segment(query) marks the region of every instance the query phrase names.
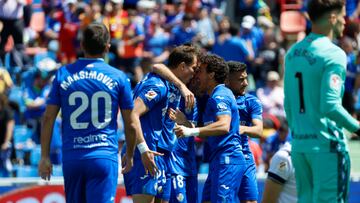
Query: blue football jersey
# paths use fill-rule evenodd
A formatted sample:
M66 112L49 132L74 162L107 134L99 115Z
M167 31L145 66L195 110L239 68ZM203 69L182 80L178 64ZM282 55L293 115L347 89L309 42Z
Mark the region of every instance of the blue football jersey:
M63 161L93 158L107 158L117 161L118 144L117 127L117 116L119 107L122 109L133 109L133 104L130 83L125 74L115 68L108 65L101 59L80 59L74 63L61 67L57 72L53 81L51 90L47 102L49 104L60 106L62 117L62 121Z
M164 150L166 150L170 152L174 149L176 142L177 138L173 131L174 125L175 127L175 122L171 120L167 111L166 110L166 114L164 116L163 120L163 124L162 137L161 135L158 143L158 147ZM174 109L178 109L180 104L181 94L178 88L173 85L173 84L169 83L168 102L168 107L167 109L171 108Z
M172 152L171 161L170 159L171 165L171 173L184 176L192 176L197 175L196 154L194 137L188 137L184 138L177 139L174 151ZM198 118L197 106L195 105L193 109L185 109L185 101L182 96L179 109L185 114L188 120L196 125Z
M239 115L237 106L235 98L231 90L226 87L222 83L221 85L216 86L207 102L203 117L204 125L208 125L216 121L217 116L224 115L231 115L231 120L230 129L229 133L219 136L208 136L207 139L210 149L210 162L215 160L222 164L244 164L239 162L243 156L240 137L239 132Z
M240 125L247 126L252 126L252 121L253 119L257 119L262 120L262 107L261 103L258 98L250 94L244 94L246 95L236 97L236 101L238 106L238 110L240 117ZM242 135L241 136L241 142L243 150L243 152L247 154L251 153L250 148L248 142L248 135L244 134Z
M148 73L144 78L144 79L137 84L134 90L134 98L140 97L148 108L150 110L140 117L141 125L144 137L147 144L150 150L156 151L160 137L162 136L163 125L164 119L168 109L168 99L169 87L168 82L164 80L159 76L153 73Z

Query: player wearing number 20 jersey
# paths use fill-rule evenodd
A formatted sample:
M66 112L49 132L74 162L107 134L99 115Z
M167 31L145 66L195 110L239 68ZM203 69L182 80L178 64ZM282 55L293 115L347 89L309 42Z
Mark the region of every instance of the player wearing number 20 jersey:
M133 103L131 89L129 81L124 73L108 65L101 59L97 59L83 58L72 64L62 67L57 71L47 103L53 105L60 106L63 119L62 127L63 155L63 168L65 183L65 190L68 201L81 202L112 202L114 197L118 176L117 155L118 149L117 124L116 120L119 106L122 109L133 109ZM85 160L94 159L90 162ZM79 185L85 185L80 188Z
M117 149L118 147L116 131L117 127L116 117L118 112L118 108L125 109L133 109L132 95L129 81L124 73L108 65L101 59L88 59L84 58L78 60L76 63L60 68L56 75L48 100L48 104L53 104L61 106L62 114L63 118L70 118L62 120L63 140L63 162L70 161L76 159L99 158L103 157L117 161Z

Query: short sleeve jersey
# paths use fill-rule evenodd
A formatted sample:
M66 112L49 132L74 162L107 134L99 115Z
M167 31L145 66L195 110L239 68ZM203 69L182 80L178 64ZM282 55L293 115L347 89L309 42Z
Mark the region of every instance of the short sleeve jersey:
M231 90L226 87L222 83L221 85L216 86L213 91L207 102L203 116L204 125L208 125L216 121L218 116L223 115L227 115L231 116L230 131L226 134L218 136L208 136L207 138L210 148L210 162L214 161L223 164L243 164L239 161L243 156L240 137L239 132L239 115L235 97L231 91Z
M124 73L108 65L101 59L80 59L74 63L61 67L56 74L47 100L47 104L60 106L61 110L62 120L63 161L96 158L107 158L117 160L118 140L116 132L117 128L117 124L116 120L119 107L122 109L132 109L133 105L131 89L129 80Z

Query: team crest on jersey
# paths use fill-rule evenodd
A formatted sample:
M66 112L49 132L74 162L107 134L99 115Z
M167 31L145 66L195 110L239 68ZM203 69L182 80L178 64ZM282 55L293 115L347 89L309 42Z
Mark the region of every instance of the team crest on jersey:
M285 171L287 165L286 162L280 162L278 166L278 169L281 171Z
M156 97L157 95L157 93L151 89L145 94L145 97L150 101Z
M332 74L330 77L330 86L331 88L336 90L340 90L342 83L342 81L339 75L335 74Z
M169 96L168 99L169 97L169 102L172 103L176 100L176 94L172 93L171 92Z
M227 109L227 105L223 102L221 102L217 104L217 106L218 110L222 112L222 111L226 111Z
M179 202L182 202L184 199L184 195L181 193L179 193L176 197Z
M161 186L160 185L157 189L158 194L159 193L163 193L163 187Z

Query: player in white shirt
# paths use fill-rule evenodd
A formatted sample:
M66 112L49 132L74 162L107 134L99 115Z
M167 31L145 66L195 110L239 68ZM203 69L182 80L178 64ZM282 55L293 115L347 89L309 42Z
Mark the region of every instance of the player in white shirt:
M295 176L295 171L291 159L291 144L287 141L282 148L277 152L275 154L272 158L268 172L268 176L265 185L264 193L263 194L262 203L296 203L297 201L296 183Z

